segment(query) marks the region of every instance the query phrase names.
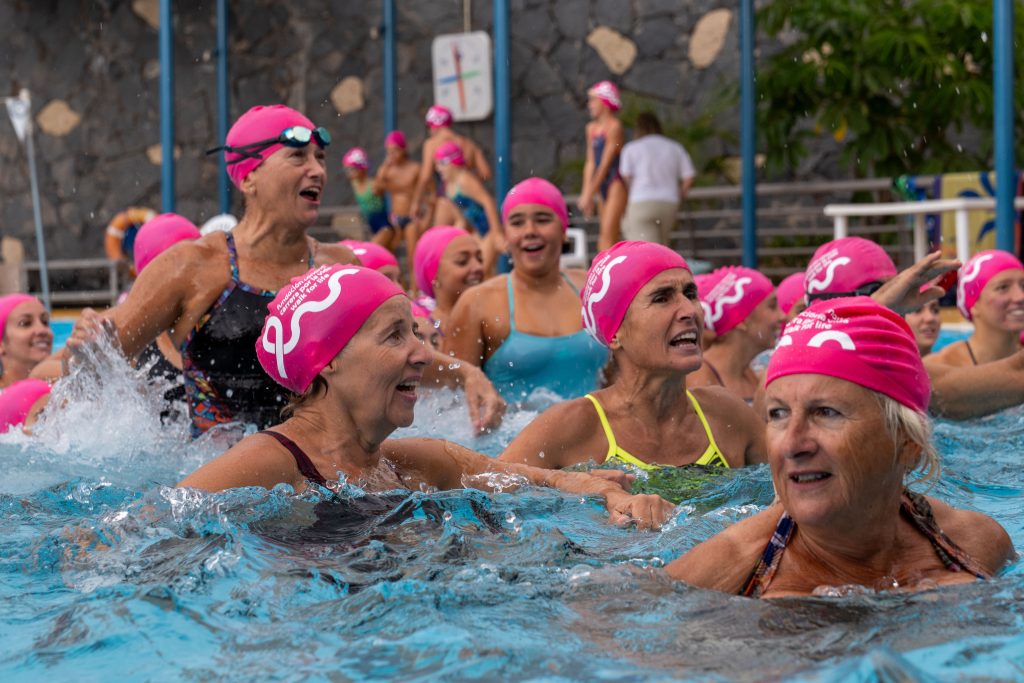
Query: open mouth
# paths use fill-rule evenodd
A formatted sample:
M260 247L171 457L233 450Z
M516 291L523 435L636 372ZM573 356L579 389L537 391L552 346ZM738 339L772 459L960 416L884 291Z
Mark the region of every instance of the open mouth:
M400 393L415 398L418 387L420 382L419 379L408 379L403 381L396 386L396 390Z
M528 253L533 253L541 251L546 247L542 242L538 244L523 245L522 250Z
M833 476L829 473L823 472L810 472L808 473L799 473L790 475L790 480L798 484L822 481Z
M299 194L306 199L313 202L319 202L321 192L320 188L315 187L312 187L301 190Z
M464 280L464 284L468 286L479 284L483 281L483 276L479 273L475 273L470 275Z
M682 332L676 335L670 340L669 345L672 347L686 347L691 346L695 347L697 343L697 333L694 331L689 331L685 332Z

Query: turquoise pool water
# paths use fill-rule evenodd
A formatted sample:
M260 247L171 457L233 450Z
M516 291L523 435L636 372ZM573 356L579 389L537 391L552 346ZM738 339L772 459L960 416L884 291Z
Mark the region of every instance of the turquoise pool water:
M136 376L122 372L97 390L83 380L57 392L79 392L60 420L43 423L35 440L9 434L0 441L0 680L355 680L766 680L849 681L1024 678L1024 574L1017 564L996 581L911 595L885 594L759 602L698 590L665 579L657 568L723 528L771 503L769 471L763 466L695 480L673 523L659 533L643 533L610 527L597 503L545 490L491 494L469 491L372 496L353 489L331 498L243 489L209 497L169 487L221 448L212 437L190 445L180 427L162 427ZM1020 462L1024 438L1024 411L1016 410L966 424L939 423L936 435L945 470L933 494L958 506L986 511L1005 525L1018 548L1024 546L1024 477ZM514 414L497 434L475 441L457 396L445 391L422 400L412 433L440 435L496 453L533 415Z

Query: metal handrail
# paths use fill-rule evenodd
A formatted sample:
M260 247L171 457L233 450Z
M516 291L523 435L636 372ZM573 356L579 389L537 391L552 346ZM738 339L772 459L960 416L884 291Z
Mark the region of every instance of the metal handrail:
M913 216L914 260L919 260L926 255L928 244L924 217L928 214L953 212L955 217L956 245L957 258L964 263L970 256L970 241L968 213L974 211L995 209L997 201L993 198L952 198L942 199L870 204L829 204L824 207L824 215L834 218L833 239L839 239L848 236L848 219L852 217L867 217L909 215ZM1014 202L1014 208L1018 210L1024 209L1024 197L1017 197Z

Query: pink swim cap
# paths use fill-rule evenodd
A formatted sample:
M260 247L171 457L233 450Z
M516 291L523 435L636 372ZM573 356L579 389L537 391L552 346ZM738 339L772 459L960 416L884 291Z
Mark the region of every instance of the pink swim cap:
M426 231L419 239L414 250L413 269L417 287L426 295L433 297L434 293L433 282L437 274L442 256L448 245L459 237L470 235L464 230L451 226L435 226Z
M342 240L341 244L351 249L360 260L362 265L373 270L378 270L383 267L399 265L396 257L390 250L376 243L354 240Z
M637 293L654 277L663 271L676 268L690 269L683 257L667 247L653 243L641 241L624 241L616 244L596 256L588 272L585 286L581 293L583 323L586 330L601 344L608 346L620 327L628 309Z
M423 306L418 303L414 301L410 301L412 316L417 317L431 319L432 312Z
M1005 270L1018 269L1024 270L1024 264L1015 256L1007 252L999 250L987 250L978 253L971 257L961 268L957 290L957 306L963 316L969 321L973 319L972 310L985 287L994 276Z
M897 274L897 270L890 257L878 244L860 237L848 237L829 242L819 247L814 254L805 272L805 285L807 297L812 297L816 294L836 294L851 293L858 288L869 283L891 279Z
M14 309L21 304L31 301L39 301L37 298L26 294L17 293L0 297L0 341L5 335L7 321Z
M702 304L706 304L704 326L719 336L726 334L744 321L757 306L773 293L774 288L770 280L758 271L740 266L727 266L714 271L697 286Z
M269 106L256 106L250 109L237 120L228 132L225 143L228 147L240 147L279 136L285 130L294 126L303 126L314 130L315 125L301 113L284 105L273 105ZM259 158L253 158L231 151L224 152L227 163L227 173L236 187L240 187L243 180L265 160L283 146L279 142L264 149L252 152Z
M616 85L610 81L606 80L593 84L587 93L589 97L595 97L613 112L618 111L621 107L621 99L619 91Z
M342 160L343 166L347 168L354 168L364 170L368 170L369 166L369 162L365 150L359 147L354 147L347 151Z
M24 423L32 407L37 401L51 392L50 384L40 379L30 378L13 383L0 393L0 433L5 433Z
M788 315L796 303L804 298L805 282L805 274L802 272L795 273L787 277L780 283L776 289L776 294L780 308L784 314Z
M452 141L448 141L441 144L434 153L434 159L439 162L450 164L457 166L465 166L465 161L464 156L460 146L456 143Z
M148 264L166 249L181 241L199 239L201 234L198 228L186 218L174 213L164 213L149 220L140 228L136 236L133 249L136 273L141 273Z
M270 306L256 350L261 365L271 378L294 393L303 393L308 389L314 378L347 344L376 310L389 298L406 295L395 283L377 271L357 266L325 265L309 271L278 292Z
M453 120L452 111L441 105L435 104L429 108L425 118L425 121L430 128L435 129L450 126Z
M537 177L531 177L515 185L507 194L502 205L502 222L507 222L509 215L513 209L522 204L533 204L546 206L552 210L560 221L564 232L568 227L568 212L565 200L560 190L547 180Z
M405 150L407 145L405 136L403 132L399 130L395 130L388 133L385 139L385 145L393 145Z
M768 365L765 378L766 386L780 377L797 374L818 374L842 379L890 397L904 405L921 412L927 411L930 395L930 383L912 331L902 317L867 296L817 301L787 324Z

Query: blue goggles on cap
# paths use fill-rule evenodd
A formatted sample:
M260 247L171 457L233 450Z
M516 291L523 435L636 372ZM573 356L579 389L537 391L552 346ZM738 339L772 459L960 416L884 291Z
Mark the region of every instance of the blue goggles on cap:
M307 146L312 140L322 149L326 148L331 142L331 135L324 127L318 127L313 129L303 126L293 126L284 130L276 137L237 146L224 145L208 150L205 154L211 154L221 151L225 151L240 155L237 159L229 160L227 164L237 163L246 158L260 158L260 152L271 146L278 144L294 148L301 148Z

